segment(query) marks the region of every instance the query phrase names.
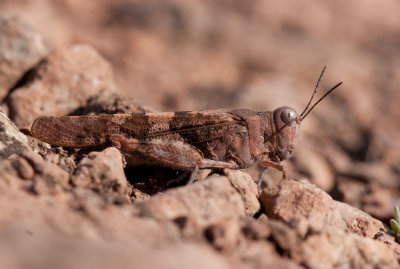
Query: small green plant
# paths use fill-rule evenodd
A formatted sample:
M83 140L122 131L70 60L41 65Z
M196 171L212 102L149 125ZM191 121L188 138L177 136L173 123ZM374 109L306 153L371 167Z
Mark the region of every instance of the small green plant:
M395 206L394 211L394 215L395 219L391 219L390 222L391 228L395 235L394 235L397 241L399 241L400 239L400 208L397 206Z

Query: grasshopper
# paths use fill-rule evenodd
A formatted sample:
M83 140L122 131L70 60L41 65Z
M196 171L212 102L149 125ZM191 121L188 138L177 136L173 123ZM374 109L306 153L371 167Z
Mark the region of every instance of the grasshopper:
M195 178L199 168L224 169L237 169L246 168L259 161L266 167L272 167L282 171L282 176L286 179L286 172L280 162L289 158L294 151L298 137L300 124L315 106L343 82L338 83L309 108L318 88L326 67L324 67L309 102L300 115L293 108L286 106L279 107L273 111L253 111L249 109L192 111L149 113L109 114L90 116L41 116L36 119L30 129L33 136L52 145L67 147L78 148L115 146L122 152L128 165L141 165L165 166L177 169L192 171L191 182Z

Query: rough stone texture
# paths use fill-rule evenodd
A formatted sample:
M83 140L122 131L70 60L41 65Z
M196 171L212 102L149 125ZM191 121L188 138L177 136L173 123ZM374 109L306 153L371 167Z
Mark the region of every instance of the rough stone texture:
M311 234L306 239L301 245L301 247L292 246L293 256L295 260L309 268L357 268L361 269L368 268L397 268L399 265L395 256L386 245L373 239L361 237L354 234L346 233L339 229L333 228L323 233Z
M0 107L0 191L7 193L7 188L15 189L20 187L20 177L26 179L30 179L34 176L34 172L32 168L25 159L18 157L25 151L32 151L29 146L27 137L19 131L17 127L9 120Z
M123 164L123 158L118 149L111 147L99 152L92 152L80 161L76 169L72 178L72 182L75 186L80 187L90 188L102 195L110 195L113 197L118 197L122 198L128 194L128 185L126 177L124 173Z
M373 218L369 215L357 209L342 203L334 201L329 195L313 185L304 180L300 181L284 180L278 186L264 189L260 196L261 201L268 216L273 218L282 220L296 227L299 233L304 236L309 229L319 231L329 229L332 227L357 233L368 237L372 237L384 227L381 222Z
M204 231L204 236L212 246L222 254L228 257L234 267L241 267L242 263L253 268L304 268L287 258L277 254L271 235L271 224L265 216L257 220L250 218L243 218L239 219L235 218L227 219L218 222L207 227Z
M374 237L375 240L382 242L389 247L394 254L397 258L398 261L400 261L400 246L395 240L395 238L384 231L379 231Z
M142 105L138 103L131 97L111 92L107 92L105 93L100 93L95 95L89 99L87 105L83 109L81 114L103 114L101 113L110 114L126 113L151 112L156 112L149 107Z
M265 240L269 237L271 233L271 229L269 228L268 221L268 217L264 214L263 214L255 221L251 219L245 222L242 226L242 231L245 237L254 240Z
M58 116L70 113L85 105L89 97L102 91L106 90L111 91L115 90L112 70L109 64L91 47L87 45L76 45L67 47L55 51L45 58L39 65L35 67L28 81L22 86L12 92L7 101L10 111L10 117L16 124L20 128L29 128L35 118L41 115L49 115Z
M9 158L16 154L19 154L27 150L31 150L29 146L27 137L19 131L19 130L12 121L8 118L4 112L0 108L0 160L8 159Z
M246 241L241 244L234 252L228 253L225 252L224 254L231 258L235 256L240 258L240 260L245 261L244 265L251 268L271 268L284 269L282 268L291 269L299 269L304 267L298 264L287 257L283 257L277 254L275 247L271 242L264 240L258 240L256 241ZM239 261L235 262L233 267L237 267L241 268Z
M252 178L246 173L239 171L230 170L226 170L227 176L233 187L238 191L242 198L245 206L245 211L247 216L252 216L257 213L260 209L260 204L258 200L258 190L257 186Z
M260 199L267 215L272 218L282 220L287 223L291 223L296 226L298 230L301 234L305 235L309 228L320 230L326 229L327 227L334 226L344 229L345 228L345 224L341 218L340 213L335 209L335 205L331 197L316 186L305 181L298 182L290 180L283 180L278 186L264 189L260 195Z
M32 179L32 186L31 190L37 194L53 194L61 192L62 188L69 189L69 173L58 166L52 163L44 161L38 154L28 151L22 153L20 158L22 158L15 166L17 170L20 175L29 174L24 170L29 170L29 166L25 165L23 166L20 164L29 163L35 173Z
M3 13L0 17L0 100L2 100L27 70L39 62L39 60L47 54L47 49L39 33L35 31L28 25L24 23L21 19L14 17L4 16Z
M22 133L18 129L6 116L1 110L0 113L0 178L5 182L11 186L19 186L17 178L19 178L30 181L22 185L28 188L35 193L54 193L60 190L60 188L67 188L68 186L69 174L64 170L58 166L52 163L44 161L41 156L33 152L29 145L27 137Z
M321 231L310 231L305 239L289 226L279 221L271 220L268 223L271 230L271 236L270 241L275 242L282 251L284 255L292 258L297 263L309 268L395 268L399 267L396 255L390 249L387 245L372 239L363 237L356 234L349 233L335 227Z
M358 234L362 236L371 238L375 236L375 234L384 229L382 222L370 216L369 214L362 211L347 204L335 201L334 202L337 211L339 211L342 219L345 223L348 231Z
M164 193L155 195L152 199L135 204L138 211L137 215L143 217L147 217L156 219L160 221L175 220L179 220L184 221L188 225L190 229L198 229L220 221L225 219L242 217L246 215L245 206L241 196L225 176L213 175L201 182L171 190Z
M234 219L227 219L211 225L205 229L204 234L207 239L217 250L230 251L234 249L238 246L240 238L240 225L238 221Z
M11 161L7 160L2 160L0 163L0 193L7 194L10 190L19 189L21 185L20 178L18 174Z

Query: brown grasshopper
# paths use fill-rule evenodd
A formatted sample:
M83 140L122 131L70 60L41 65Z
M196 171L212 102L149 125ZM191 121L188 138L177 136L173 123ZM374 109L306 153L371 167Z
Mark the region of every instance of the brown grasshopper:
M259 112L246 109L193 111L149 113L112 114L89 116L62 116L58 117L48 116L38 117L32 125L31 132L33 136L52 145L77 148L116 146L124 154L128 165L156 165L192 171L191 181L195 178L199 168L220 168L239 169L248 167L259 161L267 167L273 167L280 170L286 179L285 168L279 163L289 158L294 151L299 131L300 124L315 106L343 82L338 83L325 94L309 109L326 67L324 67L319 78L312 96L300 116L293 108L286 106L280 107L273 111L267 111Z

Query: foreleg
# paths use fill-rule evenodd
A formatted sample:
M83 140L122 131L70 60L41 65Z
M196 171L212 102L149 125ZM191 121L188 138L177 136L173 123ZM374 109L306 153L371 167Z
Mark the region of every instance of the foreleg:
M262 164L267 167L271 167L276 169L282 172L282 179L285 180L286 178L286 169L279 163L274 162L267 159L267 157L264 157L261 161Z

